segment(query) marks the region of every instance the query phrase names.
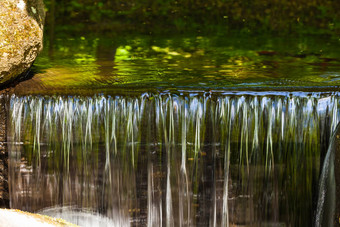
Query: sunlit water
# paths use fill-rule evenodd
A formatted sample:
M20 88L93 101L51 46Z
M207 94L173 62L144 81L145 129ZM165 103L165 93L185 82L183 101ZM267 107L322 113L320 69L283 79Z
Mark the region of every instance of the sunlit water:
M336 90L336 86L340 86L340 46L338 37L314 36L288 37L260 36L249 36L230 34L226 36L172 36L168 37L142 36L85 37L70 38L64 37L55 40L53 44L46 43L44 51L36 61L32 70L34 75L32 79L18 85L14 92L28 94L87 94L110 93L118 89L125 90L129 88L143 92L153 90L179 89L230 90L252 90L256 89L265 90L281 89L297 91L308 88L312 91L318 90L322 87L325 91Z
M158 226L221 226L244 225L271 226L275 225L300 226L310 226L315 218L321 159L325 154L329 141L329 136L339 121L339 93L275 92L182 92L174 93L164 92L120 96L97 95L93 96L10 96L9 103L8 135L10 200L12 208L58 215L64 210L64 217L74 221L82 215L97 217L105 222L119 225Z

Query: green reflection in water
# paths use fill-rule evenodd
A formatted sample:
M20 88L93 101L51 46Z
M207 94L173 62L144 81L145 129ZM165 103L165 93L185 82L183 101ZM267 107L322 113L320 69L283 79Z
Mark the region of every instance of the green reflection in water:
M82 90L88 92L90 90L94 93L121 87L158 88L186 88L221 89L235 87L253 88L258 87L302 87L329 86L340 85L339 62L340 56L339 41L330 38L320 37L297 38L285 37L239 37L235 36L225 37L170 37L130 36L132 37L98 38L90 38L86 37L62 39L57 39L53 45L45 44L46 48L36 61L33 78L17 86L16 92L33 93L51 93L51 88L56 93L76 93L72 89Z

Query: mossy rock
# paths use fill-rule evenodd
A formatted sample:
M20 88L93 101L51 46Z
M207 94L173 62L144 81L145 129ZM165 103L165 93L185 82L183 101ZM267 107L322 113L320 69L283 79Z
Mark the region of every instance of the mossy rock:
M42 0L2 0L0 10L0 86L14 80L29 69L43 47L43 27L45 16L44 6Z

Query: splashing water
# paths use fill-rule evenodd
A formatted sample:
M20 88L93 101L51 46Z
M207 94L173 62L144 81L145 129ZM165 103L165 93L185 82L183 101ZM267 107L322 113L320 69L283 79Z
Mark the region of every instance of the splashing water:
M47 207L66 206L89 209L117 222L155 226L190 226L194 225L227 226L232 223L243 225L281 223L292 225L311 223L313 214L313 199L315 195L320 163L319 158L328 142L326 138L335 128L339 120L339 98L337 93L313 93L265 92L235 93L212 93L155 94L144 94L139 97L118 96L66 97L12 96L10 100L8 132L10 163L10 187L11 207L31 211L38 211Z

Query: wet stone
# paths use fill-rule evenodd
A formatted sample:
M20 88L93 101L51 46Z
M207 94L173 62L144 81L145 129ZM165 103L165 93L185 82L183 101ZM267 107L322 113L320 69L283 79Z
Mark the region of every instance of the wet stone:
M3 160L4 158L2 154L0 157L0 208L7 208L9 204L8 184L7 177L8 179L8 168L7 163Z
M9 198L8 177L8 157L7 142L6 144L7 139L7 135L6 131L7 127L6 121L7 122L6 102L4 97L2 94L0 97L0 208L8 208L9 206Z

